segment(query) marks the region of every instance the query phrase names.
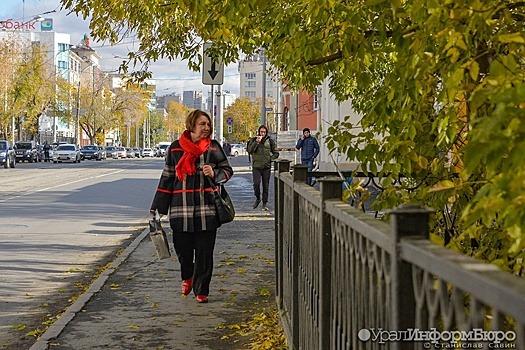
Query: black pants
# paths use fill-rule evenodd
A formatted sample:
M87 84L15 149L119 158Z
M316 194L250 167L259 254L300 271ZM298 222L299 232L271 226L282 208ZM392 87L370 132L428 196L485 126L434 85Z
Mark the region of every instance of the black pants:
M253 168L252 171L253 182L254 194L257 199L261 199L261 195L260 184L262 179L262 202L267 204L269 195L269 184L271 173L271 169L269 168L265 169L261 169Z
M173 232L173 238L174 246L181 268L182 281L193 277L193 291L195 295L202 294L209 295L209 288L212 276L213 268L213 254L216 238L216 230L211 230L196 232Z

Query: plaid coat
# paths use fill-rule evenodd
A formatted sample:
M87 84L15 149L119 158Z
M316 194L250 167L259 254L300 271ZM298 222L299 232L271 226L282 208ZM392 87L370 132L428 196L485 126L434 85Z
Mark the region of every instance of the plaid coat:
M174 232L195 232L217 229L221 225L216 219L215 201L213 191L217 184L227 182L234 173L221 146L216 140L212 140L209 149L196 159L196 167L197 171L195 175L187 175L186 181L181 181L176 177L175 168L184 152L180 145L178 139L171 144L166 153L166 161L152 205L150 209L157 209L160 214L169 214L170 225ZM204 164L213 164L215 174L214 179L205 176L201 169Z

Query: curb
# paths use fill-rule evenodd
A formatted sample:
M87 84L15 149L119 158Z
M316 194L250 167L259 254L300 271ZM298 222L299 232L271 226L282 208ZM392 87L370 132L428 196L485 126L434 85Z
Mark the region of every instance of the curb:
M146 228L142 233L131 242L128 246L111 264L90 286L88 290L79 296L79 298L71 305L65 311L39 338L36 343L33 344L29 350L47 350L49 347L49 342L55 340L79 311L80 312L93 296L100 291L109 277L132 253L149 233L149 228Z

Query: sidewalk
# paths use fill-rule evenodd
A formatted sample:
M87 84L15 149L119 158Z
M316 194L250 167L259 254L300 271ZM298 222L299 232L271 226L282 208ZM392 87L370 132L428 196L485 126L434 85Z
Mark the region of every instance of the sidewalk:
M253 198L250 172L237 168L235 186L228 184L227 188L236 208L236 219L218 230L215 252L215 264L208 304L198 304L192 294L182 298L180 287L180 271L176 257L159 261L146 230L134 240L105 273L100 276L86 293L73 304L44 334L30 349L84 350L105 349L119 350L148 349L185 349L240 349L244 343L249 341L249 337L220 338L235 332L224 326L245 322L261 308L274 304L275 293L274 272L274 233L273 178L271 184L270 212L265 212L260 209L252 209ZM266 291L270 291L270 296L260 296ZM163 222L165 228L169 228L168 222ZM172 247L171 234L169 240Z

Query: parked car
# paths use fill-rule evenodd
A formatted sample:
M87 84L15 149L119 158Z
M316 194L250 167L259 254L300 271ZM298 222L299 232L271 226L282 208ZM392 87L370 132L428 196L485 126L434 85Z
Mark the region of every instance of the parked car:
M127 152L125 148L123 147L117 147L117 152L118 158L127 158Z
M118 151L117 147L111 146L105 146L106 156L112 158L117 159L118 157Z
M4 165L4 168L14 168L16 163L16 157L15 152L10 142L6 140L0 140L0 165Z
M126 152L126 157L129 158L133 158L135 157L135 153L133 149L129 147L127 147L125 148Z
M232 144L231 147L231 156L238 156L247 155L246 149L244 145L240 144Z
M142 156L141 153L140 149L135 147L136 148L131 149L135 152L135 157L140 158Z
M144 148L142 151L142 157L154 157L155 155L154 151L150 148Z
M27 161L31 163L33 162L37 162L39 159L38 153L38 149L37 145L35 141L17 141L14 147L17 161Z
M101 146L98 146L100 155L101 155L101 159L107 159L107 154L105 148Z
M81 148L81 152L83 156L83 159L97 160L98 161L102 160L102 156L99 149L99 146L95 145L86 145Z
M52 158L54 163L63 162L75 162L80 163L81 159L81 154L80 149L77 145L71 144L61 144L54 150Z
M159 142L157 154L156 153L157 157L164 157L166 153L167 148L171 145L171 142Z

